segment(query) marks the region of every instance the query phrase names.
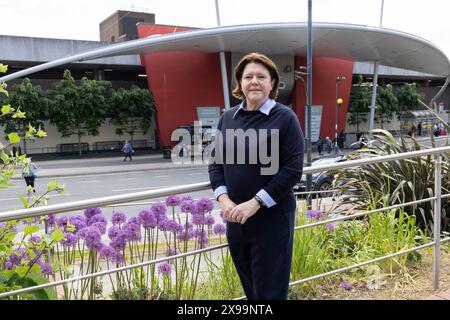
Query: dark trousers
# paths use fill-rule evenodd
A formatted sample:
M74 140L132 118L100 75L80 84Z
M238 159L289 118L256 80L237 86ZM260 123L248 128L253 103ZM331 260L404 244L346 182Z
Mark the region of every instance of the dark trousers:
M132 158L132 155L131 154L133 153L129 152L131 153L125 153L125 157L124 157L123 161L127 161L125 160L129 157L131 162Z
M35 177L33 176L29 177L24 177L26 184L27 187L30 186L34 189L32 190L35 191Z
M295 209L276 213L264 211L259 211L243 225L229 222L227 224L227 237L230 253L240 278L241 283L248 300L285 300L287 299L292 257L294 230Z

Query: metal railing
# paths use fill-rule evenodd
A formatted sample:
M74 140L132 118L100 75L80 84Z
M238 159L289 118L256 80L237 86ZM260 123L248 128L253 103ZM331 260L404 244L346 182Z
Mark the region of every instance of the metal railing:
M295 230L299 230L314 227L325 224L352 219L388 210L426 202L434 202L434 222L433 241L429 243L364 262L292 282L289 285L295 285L345 271L428 247L434 246L433 269L433 289L439 289L439 266L440 244L450 240L450 236L441 240L440 236L441 206L441 198L450 198L450 194L441 195L441 153L450 152L450 147L435 148L390 155L340 162L329 165L324 165L304 168L303 172L307 174L336 169L342 169L364 165L430 155L435 155L435 192L433 197L390 206L383 208L316 222L296 227ZM211 187L209 182L198 183L149 191L138 192L66 203L28 209L17 210L0 213L0 222L66 212L89 208L120 204L177 194L207 190ZM122 267L84 275L8 292L1 293L0 298L16 295L54 286L113 273L175 259L220 249L227 247L227 243L220 245L144 262L134 264ZM246 297L238 297L242 299Z

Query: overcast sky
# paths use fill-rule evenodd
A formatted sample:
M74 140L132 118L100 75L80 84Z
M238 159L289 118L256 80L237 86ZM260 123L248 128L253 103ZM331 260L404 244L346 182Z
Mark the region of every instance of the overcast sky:
M215 0L65 0L0 0L0 34L9 35L99 41L99 23L117 10L130 10L154 13L156 17L156 24L162 24L197 27L216 27ZM424 38L434 43L450 57L450 0L385 0L382 27L402 31ZM222 25L230 25L271 22L307 22L307 0L219 0ZM358 24L372 26L379 26L382 0L313 0L313 22L334 22Z

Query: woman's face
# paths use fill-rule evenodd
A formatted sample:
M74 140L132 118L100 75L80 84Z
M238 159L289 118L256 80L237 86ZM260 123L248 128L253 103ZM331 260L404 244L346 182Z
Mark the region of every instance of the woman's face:
M268 69L264 65L257 63L249 62L245 67L242 75L241 84L242 90L247 101L247 106L255 107L259 106L267 100L272 89L275 81L276 80L272 79Z

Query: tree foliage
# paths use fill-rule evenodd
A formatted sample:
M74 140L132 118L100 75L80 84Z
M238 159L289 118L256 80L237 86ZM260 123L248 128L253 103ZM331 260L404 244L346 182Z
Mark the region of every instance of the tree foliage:
M63 137L67 137L76 134L78 138L79 150L81 155L81 137L87 134L93 136L98 135L100 127L107 117L108 109L104 93L110 86L110 82L91 80L83 77L78 86L69 70L65 70L62 80L57 83L53 99L50 122L55 125Z
M389 123L394 116L400 119L401 114L405 111L416 107L419 99L421 99L423 95L417 92L417 88L415 83L405 83L396 90L389 83L385 86L378 86L377 93L375 115L375 121L377 121L382 129L384 123ZM357 84L353 86L350 94L348 123L357 126L357 131L359 131L359 124L367 122L371 103L372 88L370 82L364 82L361 75L357 79Z
M49 115L48 110L50 101L47 97L45 92L38 86L33 85L29 79L25 78L21 83L15 86L15 91L9 95L5 101L10 105L17 106L17 110L27 115L25 117L16 117L16 121L8 121L8 119L2 119L1 123L5 128L5 133L17 132L22 138L25 137L31 126L35 128L44 129L44 120L48 119ZM26 144L26 139L23 139L24 148L24 152L27 153Z
M132 141L136 132L140 131L144 134L146 134L151 124L151 120L156 110L153 98L151 94L148 90L140 88L136 86L132 86L132 88L128 90L121 88L112 92L111 97L111 109L110 114L111 118L110 122L116 127L116 132L118 135L129 134Z
M361 74L358 78L357 85L353 86L350 95L348 113L349 111L348 123L357 126L357 130L359 133L359 125L362 123L367 122L367 116L370 110L369 107L371 103L371 92L369 83L364 83Z

